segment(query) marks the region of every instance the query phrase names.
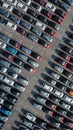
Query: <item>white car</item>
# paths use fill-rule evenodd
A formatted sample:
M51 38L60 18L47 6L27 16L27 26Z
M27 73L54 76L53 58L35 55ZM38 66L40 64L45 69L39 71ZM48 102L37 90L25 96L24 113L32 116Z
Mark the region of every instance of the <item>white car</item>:
M41 30L45 30L46 26L46 25L40 22L36 21L35 26L40 28Z
M14 81L8 77L6 75L4 78L4 82L12 86L14 85Z
M6 3L3 3L2 7L6 9L11 12L12 12L13 8L13 7Z
M20 2L18 2L16 6L21 9L25 12L27 11L28 7Z
M4 100L4 99L0 97L0 104L3 104Z
M64 93L59 91L60 90L55 89L54 88L52 92L59 97L61 97L61 99L64 95Z
M57 79L58 79L62 76L54 72L52 72L51 75L52 76Z
M43 88L51 92L53 89L53 87L49 85L44 82L43 82L42 86L45 87Z
M41 95L47 98L49 97L50 93L47 92L42 90L41 88L40 93Z
M61 67L57 65L56 66L55 64L54 69L60 72L61 73L63 73L64 69Z
M11 22L7 22L7 26L11 27L14 31L15 30L17 29L17 25L16 25Z
M9 2L16 6L16 4L19 2L16 0L6 0Z
M64 100L72 104L73 104L73 98L65 94L63 98Z
M25 117L30 120L34 122L35 122L36 118L37 117L32 114L28 112L26 112Z
M1 65L0 66L0 72L6 73L7 72L7 68Z
M56 8L56 6L48 2L46 2L45 6L46 8L52 10L50 11L55 12Z
M6 48L6 44L0 41L0 47L4 49Z

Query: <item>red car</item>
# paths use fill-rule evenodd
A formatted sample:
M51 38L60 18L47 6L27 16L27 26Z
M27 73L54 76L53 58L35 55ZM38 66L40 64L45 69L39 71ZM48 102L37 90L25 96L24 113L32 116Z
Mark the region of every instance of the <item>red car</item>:
M46 4L46 1L44 0L33 0L43 6Z

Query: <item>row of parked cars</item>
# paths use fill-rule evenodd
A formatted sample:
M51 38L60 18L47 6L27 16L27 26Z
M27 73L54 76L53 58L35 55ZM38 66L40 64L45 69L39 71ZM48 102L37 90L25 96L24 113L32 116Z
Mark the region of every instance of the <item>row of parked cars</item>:
M38 109L41 110L46 113L46 117L48 121L53 127L51 129L55 130L53 129L72 130L73 128L73 71L73 52L72 37L69 36L72 35L72 28L70 34L68 37L65 41L65 42L59 44L59 47L55 50L55 54L53 55L52 56L53 60L48 62L50 67L45 67L46 73L42 73L42 79L39 80L40 86L37 85L36 88L36 90L32 92L33 98L30 98L30 102L32 105L33 106ZM69 44L70 43L72 44ZM39 123L40 125L40 122Z
M39 62L42 61L43 58L44 57L34 51L30 49L24 45L22 45L13 39L12 39L4 34L2 33L0 33L0 37L2 41L0 43L1 50L0 48L1 51L0 52L4 57L9 58L7 59L14 62L14 63L20 67L23 67L29 71L33 73L35 72L35 68L39 66ZM19 70L16 69L18 74L18 72L21 72L19 68Z
M38 43L46 48L49 48L50 47L50 43L51 43L53 39L53 38L51 37L56 35L56 31L60 29L60 25L58 24L61 24L63 20L63 19L66 15L66 11L65 13L64 11L60 9L48 2L45 3L45 7L44 8L40 5L35 2L39 2L38 1L32 2L27 2L23 1L19 2L17 1L13 2L12 0L7 0L8 3L6 3L1 0L1 4L0 4L2 8L0 8L0 11L1 13L4 17L1 16L0 19L1 19L0 22L10 27L15 30L21 34L26 36L28 38L37 43ZM41 11L39 11L37 10L36 7L39 8L40 7L41 7ZM51 11L52 6L54 8L53 13L51 13L52 9ZM11 6L9 5L10 1L13 5ZM30 8L28 8L29 4L27 3L30 3ZM4 18L5 17L8 18L8 20ZM49 8L49 10L46 9ZM40 12L40 13L41 14L37 13ZM17 9L19 8L20 10ZM35 17L36 19L33 18ZM20 8L21 6L21 10ZM38 12L35 12L37 11L38 11ZM37 6L40 6L38 7ZM10 12L7 12L8 11ZM32 16L34 17L31 17ZM31 32L28 32L29 31Z

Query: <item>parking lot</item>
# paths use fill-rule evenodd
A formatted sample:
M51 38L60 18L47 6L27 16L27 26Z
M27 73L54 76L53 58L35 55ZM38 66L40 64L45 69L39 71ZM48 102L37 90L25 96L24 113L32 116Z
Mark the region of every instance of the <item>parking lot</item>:
M23 68L21 70L21 75L27 79L28 79L29 83L26 87L25 85L25 91L23 92L22 93L18 99L18 100L14 107L12 111L12 115L10 116L8 120L5 124L2 130L17 130L18 126L18 125L21 121L20 116L19 118L19 113L22 114L22 108L23 108L30 111L31 112L40 117L46 120L47 120L45 116L45 112L42 111L37 109L34 107L32 105L29 101L30 98L33 98L33 95L32 94L34 90L36 93L36 86L39 86L39 79L43 80L42 75L42 73L46 73L46 67L49 67L50 69L49 62L49 61L53 61L52 56L52 55L56 53L55 50L59 47L59 43L63 43L63 37L67 37L67 31L70 31L70 25L73 24L72 19L73 21L73 6L72 6L70 11L68 12L66 17L63 22L59 31L57 31L57 33L56 37L53 37L53 42L51 44L50 48L47 49L37 43L34 42L28 39L17 32L13 30L9 27L5 26L4 24L0 23L0 32L3 33L9 37L16 40L19 43L26 46L27 47L34 51L43 56L43 60L39 62L39 67L36 68L35 70L36 70L35 74L30 73L30 72Z

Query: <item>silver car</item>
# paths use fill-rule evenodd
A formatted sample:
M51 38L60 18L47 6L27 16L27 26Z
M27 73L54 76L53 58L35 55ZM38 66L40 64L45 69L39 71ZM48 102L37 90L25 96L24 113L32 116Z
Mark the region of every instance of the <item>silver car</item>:
M23 85L28 85L29 81L28 83L28 80L21 76L18 76L17 80Z
M41 95L47 98L48 98L50 94L47 92L41 89L40 92Z
M28 57L22 53L18 53L18 57L22 59L23 61L27 61L28 59Z
M45 89L51 92L53 89L53 87L48 84L44 82L43 81L42 85L44 88Z
M7 92L10 92L11 88L9 86L2 83L0 86L1 89Z
M21 68L18 67L14 65L11 65L10 68L11 70L19 74L20 72L21 74Z
M30 64L34 67L38 67L39 65L39 63L31 59L29 59L28 62Z
M0 61L1 64L4 65L4 66L9 68L11 64L11 63L1 58Z
M2 66L1 64L0 67L0 72L6 73L7 69L7 68Z
M28 127L32 128L33 124L33 123L26 119L24 119L23 124Z
M51 75L52 76L57 79L58 79L62 76L61 75L54 72L52 72Z
M64 69L61 67L57 65L56 66L55 64L54 69L60 72L61 73L63 73Z
M42 110L42 108L43 106L38 103L34 102L31 104L36 108L40 110Z
M0 120L4 122L6 122L8 119L8 117L0 113Z
M36 101L37 99L40 103L45 104L46 101L47 100L37 95L36 97Z
M17 83L15 83L14 88L18 89L17 90L21 92L25 91L25 87L24 87Z

